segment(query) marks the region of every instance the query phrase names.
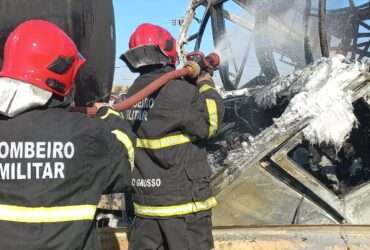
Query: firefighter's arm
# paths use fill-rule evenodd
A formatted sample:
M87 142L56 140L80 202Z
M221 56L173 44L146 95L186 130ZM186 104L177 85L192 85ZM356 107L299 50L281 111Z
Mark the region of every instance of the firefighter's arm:
M110 158L110 166L107 166L106 173L106 180L104 184L104 194L119 193L131 191L131 187L132 171L134 167L134 151L133 140L123 132L118 130L112 131L113 136L110 147L109 154L106 156Z
M190 107L190 109L187 114L186 122L184 128L184 133L193 136L197 137L197 139L206 139L215 136L217 132L221 127L224 114L224 106L223 101L221 97L216 90L212 78L209 74L203 74L198 78L197 82L198 90L198 94L195 100Z
M102 103L96 103L94 106L97 108L97 112L96 117L106 122L111 129L118 128L120 128L124 120L122 118L121 113L112 109L108 104Z
M100 120L104 121L111 131L119 130L121 131L125 131L126 134L133 140L135 137L134 133L132 132L132 128L128 121L124 120L121 114L117 111L113 110L110 106L104 105L102 106L96 106L97 108L97 116Z
M120 113L112 109L108 106L100 106L98 108L97 117L101 120L105 122L106 127L110 130L112 138L107 142L110 144L109 156L112 160L112 169L109 174L108 183L112 183L107 188L106 193L122 192L123 188L127 190L130 186L131 174L134 167L134 159L135 149L134 143L136 138L132 132L131 127L128 122L122 119ZM119 179L123 180L125 181L119 181Z

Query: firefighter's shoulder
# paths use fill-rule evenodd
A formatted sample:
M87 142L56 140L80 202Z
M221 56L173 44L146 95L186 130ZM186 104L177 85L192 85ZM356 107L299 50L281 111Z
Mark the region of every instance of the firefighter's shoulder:
M60 109L61 110L51 110L50 114L51 113L54 118L59 120L60 124L64 124L63 131L68 132L69 136L74 138L77 143L86 148L90 148L89 152L90 151L98 151L106 149L110 146L110 142L114 137L111 132L109 128L105 122L97 118L92 118L88 117L84 114L76 112L68 112L64 110ZM93 153L104 153L102 152L90 152Z
M193 99L198 93L198 89L195 84L192 83L186 80L180 79L175 79L177 80L172 80L166 85L164 89L167 94L173 96L177 97L179 101L189 99Z

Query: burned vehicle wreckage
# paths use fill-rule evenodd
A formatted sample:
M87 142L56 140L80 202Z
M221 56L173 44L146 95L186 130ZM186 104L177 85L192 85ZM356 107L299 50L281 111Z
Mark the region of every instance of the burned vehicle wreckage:
M217 137L208 145L209 159L214 173L212 182L219 206L214 209L214 222L216 226L238 226L268 224L334 224L339 223L368 224L370 219L367 205L370 201L368 194L370 176L369 155L370 108L368 99L369 91L369 33L370 1L293 1L266 0L262 1L234 0L230 1L191 1L182 25L179 48L184 54L193 41L196 50L202 49L202 38L212 32L216 49L223 55L223 63L219 70L223 86L220 90L224 97L226 112L223 128ZM188 35L194 24L200 26L194 34ZM197 18L198 13L203 13L203 17Z
M185 58L186 51L207 49L203 37L213 37L215 50L223 57L219 72L220 92L224 97L226 111L224 125L218 136L208 143L209 160L213 170L212 184L219 204L214 210L214 226L238 226L272 224L370 224L370 153L370 118L369 65L367 60L370 56L370 1L340 0L191 0L181 24L179 44L180 58ZM47 1L47 6L40 12L37 6L46 6L45 1L11 0L1 0L0 6L2 25L0 32L0 44L2 48L8 34L15 25L26 19L39 18L52 20L71 35L88 61L77 84L75 103L80 106L88 106L97 101L107 101L112 84L115 52L115 41L113 6L111 1L86 0L76 1ZM122 209L121 198L117 198L113 207ZM101 216L109 219L109 226L116 227L111 216ZM19 5L28 11L19 14ZM102 212L113 206L109 204L103 206ZM113 213L121 216L121 210Z

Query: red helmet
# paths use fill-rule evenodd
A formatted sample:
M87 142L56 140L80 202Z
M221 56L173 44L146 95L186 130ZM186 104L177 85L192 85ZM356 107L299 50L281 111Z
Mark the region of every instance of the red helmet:
M158 46L165 55L171 59L171 64L176 65L178 58L176 50L176 41L170 33L165 29L159 26L149 23L145 23L138 26L130 38L129 44L129 48L132 49L136 48L140 46L149 45L154 45Z
M57 26L49 22L41 20L31 20L22 23L10 34L5 44L3 66L0 76L7 77L26 82L61 96L68 95L74 83L75 78L81 66L85 63L85 59L81 56L75 44L68 35Z

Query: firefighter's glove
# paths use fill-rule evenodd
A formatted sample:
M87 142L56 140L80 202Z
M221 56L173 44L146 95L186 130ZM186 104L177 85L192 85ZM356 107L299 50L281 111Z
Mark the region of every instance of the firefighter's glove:
M97 116L100 117L104 116L108 111L108 110L112 108L111 107L108 103L94 103L94 107L96 108L97 112Z
M197 86L201 86L205 84L209 85L213 87L215 86L214 81L213 81L211 73L206 71L202 71L196 80L196 82Z

